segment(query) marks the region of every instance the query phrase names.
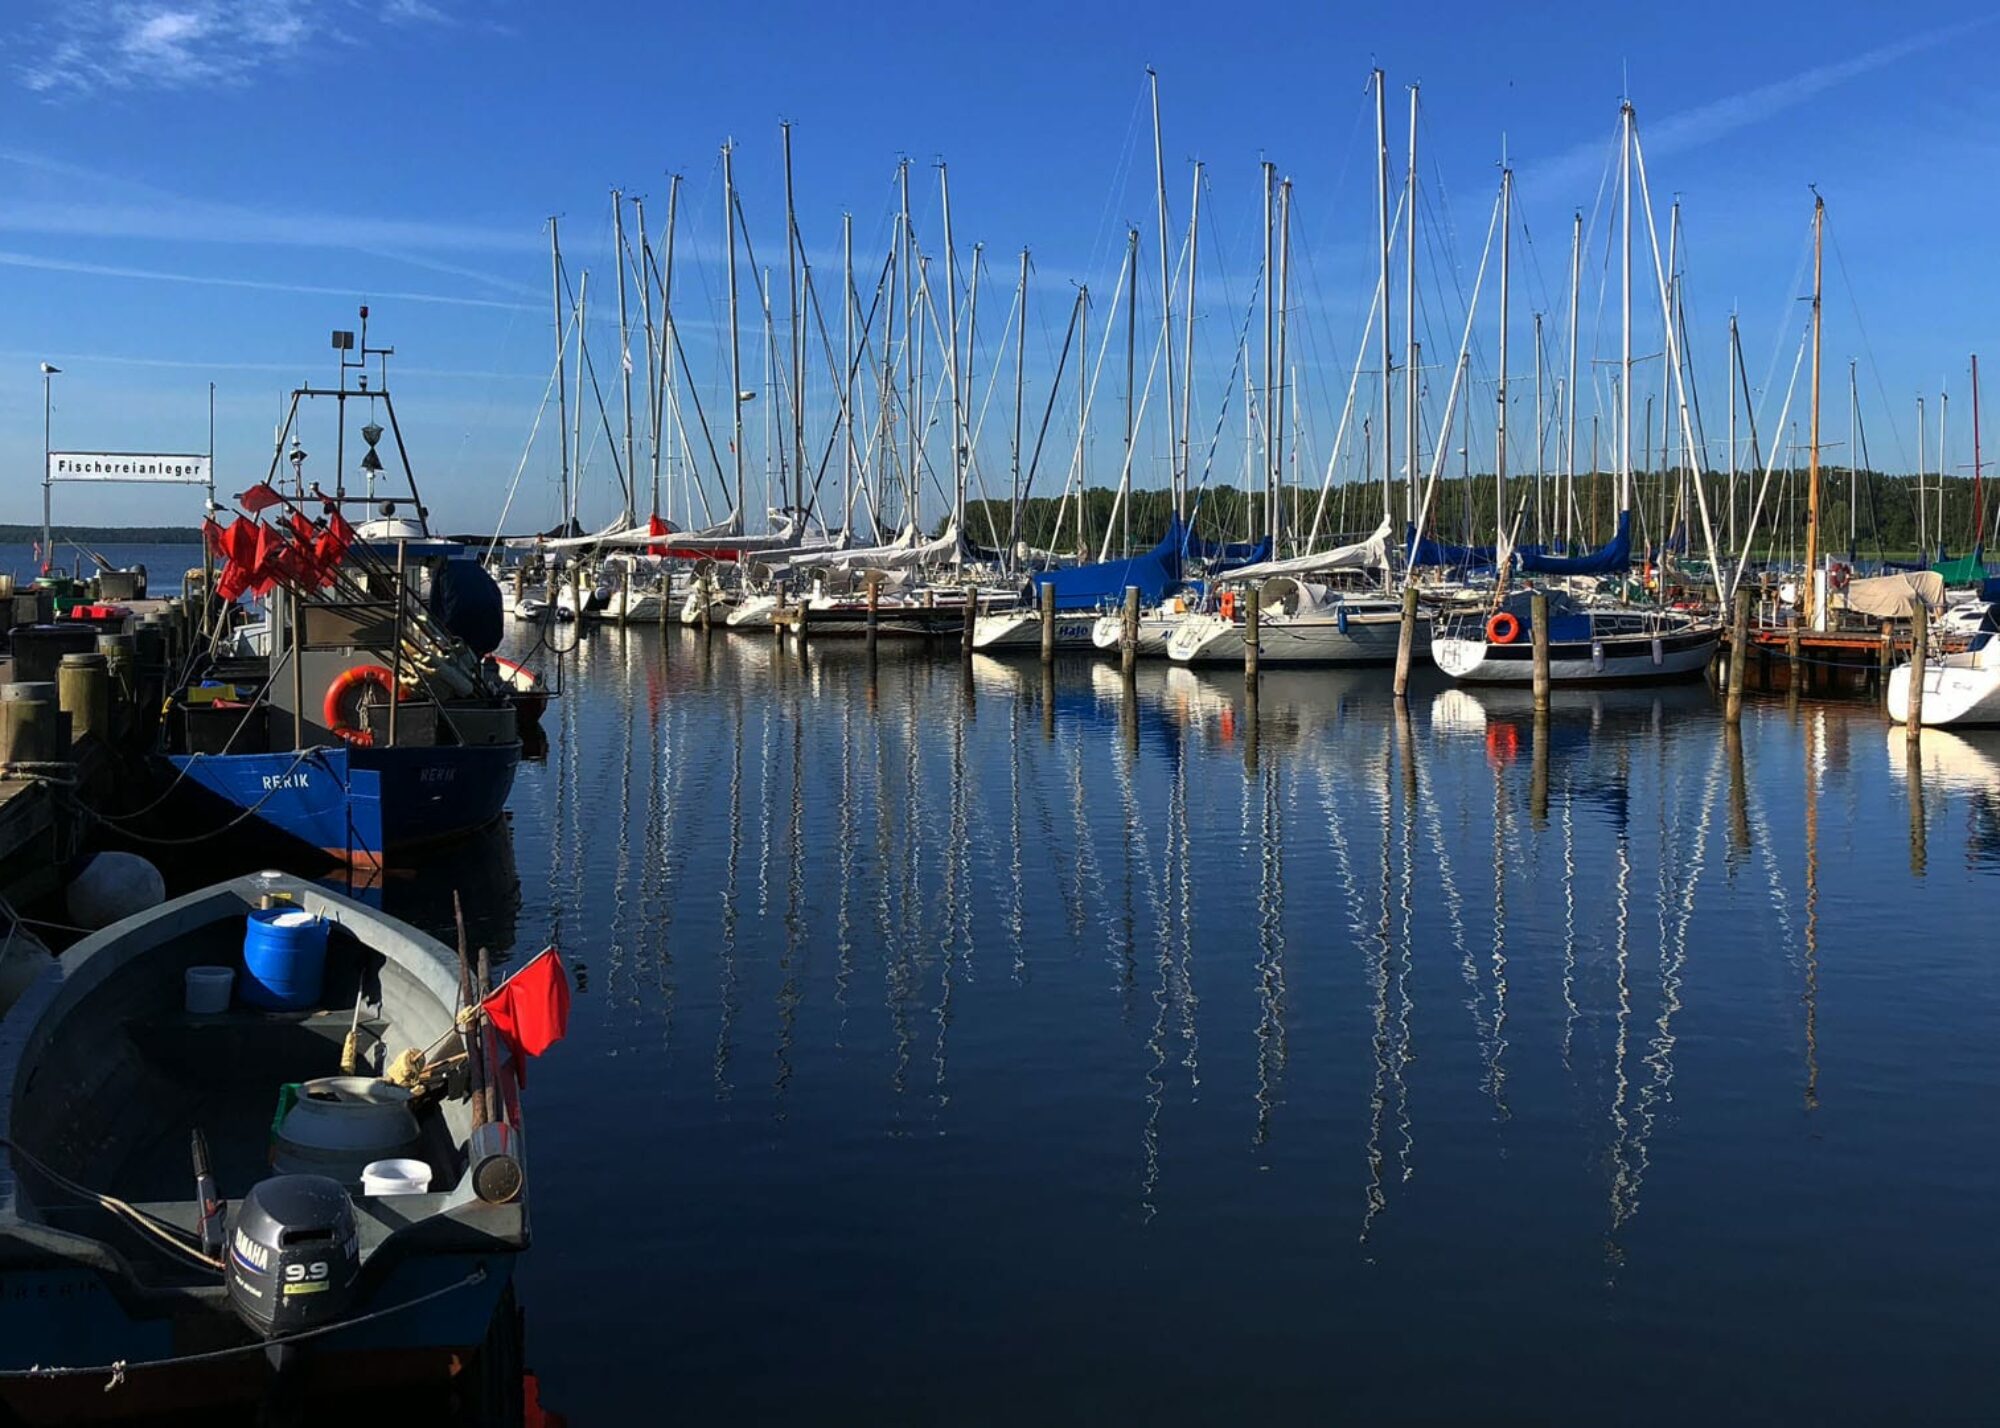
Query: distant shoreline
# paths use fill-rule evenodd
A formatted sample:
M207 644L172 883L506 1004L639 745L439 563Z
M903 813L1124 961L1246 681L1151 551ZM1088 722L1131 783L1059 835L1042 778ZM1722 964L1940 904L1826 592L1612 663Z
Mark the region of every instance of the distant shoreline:
M200 527L194 526L144 526L128 527L59 525L54 528L53 536L58 545L67 540L87 545L100 544L113 545L199 545L202 539ZM40 525L0 524L0 544L25 544L39 541L41 537Z

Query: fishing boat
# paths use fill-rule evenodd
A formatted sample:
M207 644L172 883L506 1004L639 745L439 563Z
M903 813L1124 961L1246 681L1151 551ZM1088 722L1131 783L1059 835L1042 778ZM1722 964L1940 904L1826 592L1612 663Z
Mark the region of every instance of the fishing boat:
M530 1243L519 1064L490 1019L458 1020L483 998L463 957L406 924L295 877L260 872L183 896L90 935L43 969L0 1023L0 1254L8 1292L0 1301L0 1401L31 1422L142 1415L257 1394L283 1382L318 1393L379 1377L434 1374L471 1359L505 1313L516 1258Z
M521 756L520 720L537 715L547 696L489 658L505 630L499 589L465 546L426 535L413 473L402 463L418 525L388 545L367 541L341 517L342 505L375 501L381 425L363 427L370 492L361 498L306 485L306 454L295 437L303 400L324 395L337 399L344 447L346 402L382 403L394 422L386 378L363 390L348 386L349 373L389 354L367 346L365 307L358 359L349 333L335 334L342 364L339 388L295 390L267 479L237 498L247 513L229 526L210 528L221 571L206 617L208 637L169 696L159 750L167 782L161 805L169 836L186 842L251 824L361 869L379 869L389 852L461 835L500 817ZM262 655L240 656L231 632L241 615L240 592L262 596L269 628ZM289 494L272 484L290 438L293 475Z

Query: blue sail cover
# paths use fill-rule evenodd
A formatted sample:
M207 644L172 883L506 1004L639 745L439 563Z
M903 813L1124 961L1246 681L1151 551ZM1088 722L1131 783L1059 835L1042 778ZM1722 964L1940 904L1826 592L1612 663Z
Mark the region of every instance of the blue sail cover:
M1616 531L1611 541L1599 549L1573 557L1560 557L1543 554L1524 549L1519 554L1518 568L1523 572L1556 575L1591 575L1612 573L1626 569L1631 560L1630 512L1620 512Z
M1414 527L1406 525L1403 546L1410 554L1410 564L1414 567L1428 566L1463 567L1489 567L1494 564L1496 552L1494 545L1466 546L1447 544L1428 537L1417 541Z
M1273 549L1270 538L1266 537L1255 542L1228 543L1208 541L1191 535L1187 544L1187 555L1207 562L1210 573L1214 574L1269 560Z
M1030 580L1031 601L1040 602L1043 586L1054 586L1057 610L1095 609L1120 602L1128 586L1138 586L1143 604L1158 604L1170 586L1181 580L1182 552L1188 543L1187 529L1177 514L1160 542L1148 552L1118 560L1034 573Z

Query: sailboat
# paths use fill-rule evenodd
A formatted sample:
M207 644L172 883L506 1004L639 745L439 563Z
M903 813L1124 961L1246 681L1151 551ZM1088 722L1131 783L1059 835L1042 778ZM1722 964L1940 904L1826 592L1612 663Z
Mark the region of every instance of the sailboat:
M1634 109L1628 102L1621 109L1620 197L1623 205L1623 306L1620 402L1620 511L1613 539L1599 550L1572 557L1512 548L1505 529L1507 296L1507 212L1512 171L1503 168L1500 369L1500 413L1496 477L1501 489L1495 512L1503 526L1498 552L1504 576L1487 611L1440 622L1431 642L1431 656L1441 672L1460 681L1486 683L1529 683L1534 677L1533 590L1519 589L1508 595L1505 576L1512 572L1561 578L1608 575L1627 569L1631 562L1632 456L1632 238L1633 162L1637 149ZM1673 609L1640 610L1580 601L1564 589L1547 590L1549 677L1554 683L1655 682L1694 677L1704 670L1721 638L1720 622ZM1665 356L1676 384L1682 381L1669 291L1653 249L1667 334ZM1682 419L1688 418L1682 386Z

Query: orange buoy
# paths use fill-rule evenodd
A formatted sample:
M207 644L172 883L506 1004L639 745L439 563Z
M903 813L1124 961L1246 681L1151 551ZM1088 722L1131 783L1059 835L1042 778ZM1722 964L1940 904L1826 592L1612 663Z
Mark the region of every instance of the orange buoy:
M1517 640L1521 631L1521 622L1513 613L1502 611L1493 615L1486 624L1485 632L1489 642L1502 645L1511 644Z

